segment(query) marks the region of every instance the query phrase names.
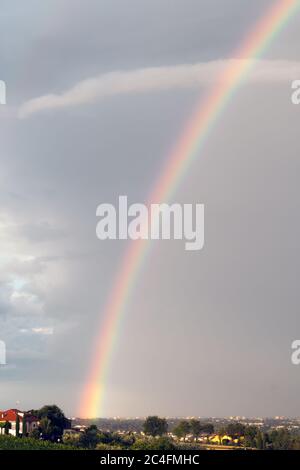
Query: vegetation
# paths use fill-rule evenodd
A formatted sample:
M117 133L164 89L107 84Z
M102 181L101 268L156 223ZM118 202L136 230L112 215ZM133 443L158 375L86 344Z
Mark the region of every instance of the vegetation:
M103 432L98 429L96 425L90 425L84 432L74 433L70 434L68 433L63 436L63 442L68 445L78 448L95 449L125 449L130 448L135 442L135 438L132 434L122 435L117 433Z
M290 449L300 450L300 432L291 431L286 428L275 429L277 427L247 425L237 422L231 422L217 429L215 436L209 437L215 432L213 424L195 419L189 420L170 420L171 431L168 435L168 423L166 419L155 416L150 416L143 422L143 431L123 431L113 432L104 430L93 424L80 431L71 430L64 432L65 429L71 427L69 422L60 408L55 405L48 405L38 410L30 412L39 418L39 427L33 430L27 438L20 431L20 420L16 420L16 438L8 434L12 426L8 421L0 423L1 430L0 441L0 450L53 450L69 450L73 449L100 450L153 450L196 449L205 448L209 445L232 445L247 448L283 450ZM25 429L25 419L23 419L23 429Z
M9 421L6 421L4 425L5 433L7 436L9 433L10 428L11 430L11 425Z
M19 415L17 415L16 420L16 436L19 437L20 429L20 420Z
M78 446L80 447L84 447L92 449L96 448L97 444L101 443L101 439L99 431L96 425L91 425L90 427L85 430L86 431L80 434L78 441Z
M151 438L146 440L144 439L137 439L136 441L131 447L132 450L172 450L176 449L176 447L172 440L166 437L160 437L158 438Z
M173 434L178 438L184 438L188 435L191 434L194 438L198 438L202 433L208 435L213 434L214 430L214 426L210 423L201 423L199 420L193 419L189 421L185 420L181 420L173 429Z
M178 425L174 428L173 432L175 436L179 438L183 438L187 436L191 431L191 426L189 422L184 420L181 420Z
M51 443L53 442L37 440L32 438L16 438L12 436L2 435L0 437L0 450L71 450L75 448L66 445Z
M32 414L38 417L40 421L39 430L40 435L43 439L53 441L51 442L56 442L62 438L63 432L65 428L69 427L70 424L68 419L65 416L62 410L58 406L54 405L47 405L38 410L33 410ZM36 438L36 435L31 436Z
M287 429L272 430L267 432L262 430L255 426L246 426L240 423L231 423L218 432L221 434L225 434L236 440L246 448L255 448L261 450L277 450L300 449L300 434L297 435L291 432Z
M154 436L152 437L161 436L167 433L168 429L168 424L165 418L160 418L157 416L149 416L146 420L143 427L144 433L147 435Z

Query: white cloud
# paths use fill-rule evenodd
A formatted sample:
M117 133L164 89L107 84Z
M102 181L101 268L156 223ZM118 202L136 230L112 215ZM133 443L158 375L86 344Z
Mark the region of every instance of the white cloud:
M34 327L29 329L27 328L23 328L18 331L23 334L32 333L42 335L53 335L54 333L54 329L51 327Z
M52 327L34 327L36 328L32 328L32 332L37 334L46 335L53 335L54 331Z
M229 60L221 60L204 63L188 64L164 67L157 67L138 69L124 72L118 71L105 74L81 81L61 94L48 94L30 100L21 105L18 114L20 118L25 118L35 113L45 110L64 108L91 103L107 97L122 94L144 93L171 89L190 88L212 84L228 66L234 66L237 60L231 59ZM289 81L300 77L300 62L263 60L257 62L249 78L251 81L264 82L273 82L285 80Z

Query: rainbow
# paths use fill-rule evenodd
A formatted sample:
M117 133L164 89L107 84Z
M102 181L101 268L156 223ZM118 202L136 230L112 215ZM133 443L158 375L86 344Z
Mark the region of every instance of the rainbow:
M167 159L160 176L148 201L148 206L153 203L166 202L173 196L186 173L197 156L209 134L234 94L247 77L257 58L261 57L272 41L296 12L299 6L299 0L278 0L258 22L233 56L236 60L230 62L209 94L197 107L175 147ZM100 416L102 411L104 391L108 369L122 319L126 310L143 264L144 264L151 245L150 241L145 240L131 241L129 247L126 251L106 305L95 346L92 352L92 359L88 377L84 388L78 415L86 417L93 417Z

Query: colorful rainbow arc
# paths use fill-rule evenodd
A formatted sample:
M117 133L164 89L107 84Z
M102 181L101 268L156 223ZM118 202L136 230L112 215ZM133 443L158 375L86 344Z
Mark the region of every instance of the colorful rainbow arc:
M299 7L299 0L278 0L258 22L234 56L235 59L224 72L205 101L200 103L169 158L151 196L148 201L148 205L159 202L167 202L175 192L187 171L198 154L204 142L234 93L242 83L253 66L256 59L261 56L274 38L281 30ZM106 306L104 313L104 320L101 324L92 357L92 362L80 405L79 416L95 417L100 415L107 372L122 317L125 311L138 278L141 269L151 245L149 241L140 240L131 242L126 252Z

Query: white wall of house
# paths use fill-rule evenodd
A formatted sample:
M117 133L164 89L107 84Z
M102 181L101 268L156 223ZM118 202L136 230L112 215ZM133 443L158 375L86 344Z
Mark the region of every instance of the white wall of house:
M34 421L28 420L30 421L26 421L24 432L24 434L31 433L34 429L38 428L38 421ZM24 413L19 412L18 414L19 418L19 434L23 434L23 425ZM16 431L17 425L16 421L9 421L11 425L11 427L9 430L9 434L13 436L16 436ZM4 435L5 433L5 428L0 427L0 435Z

